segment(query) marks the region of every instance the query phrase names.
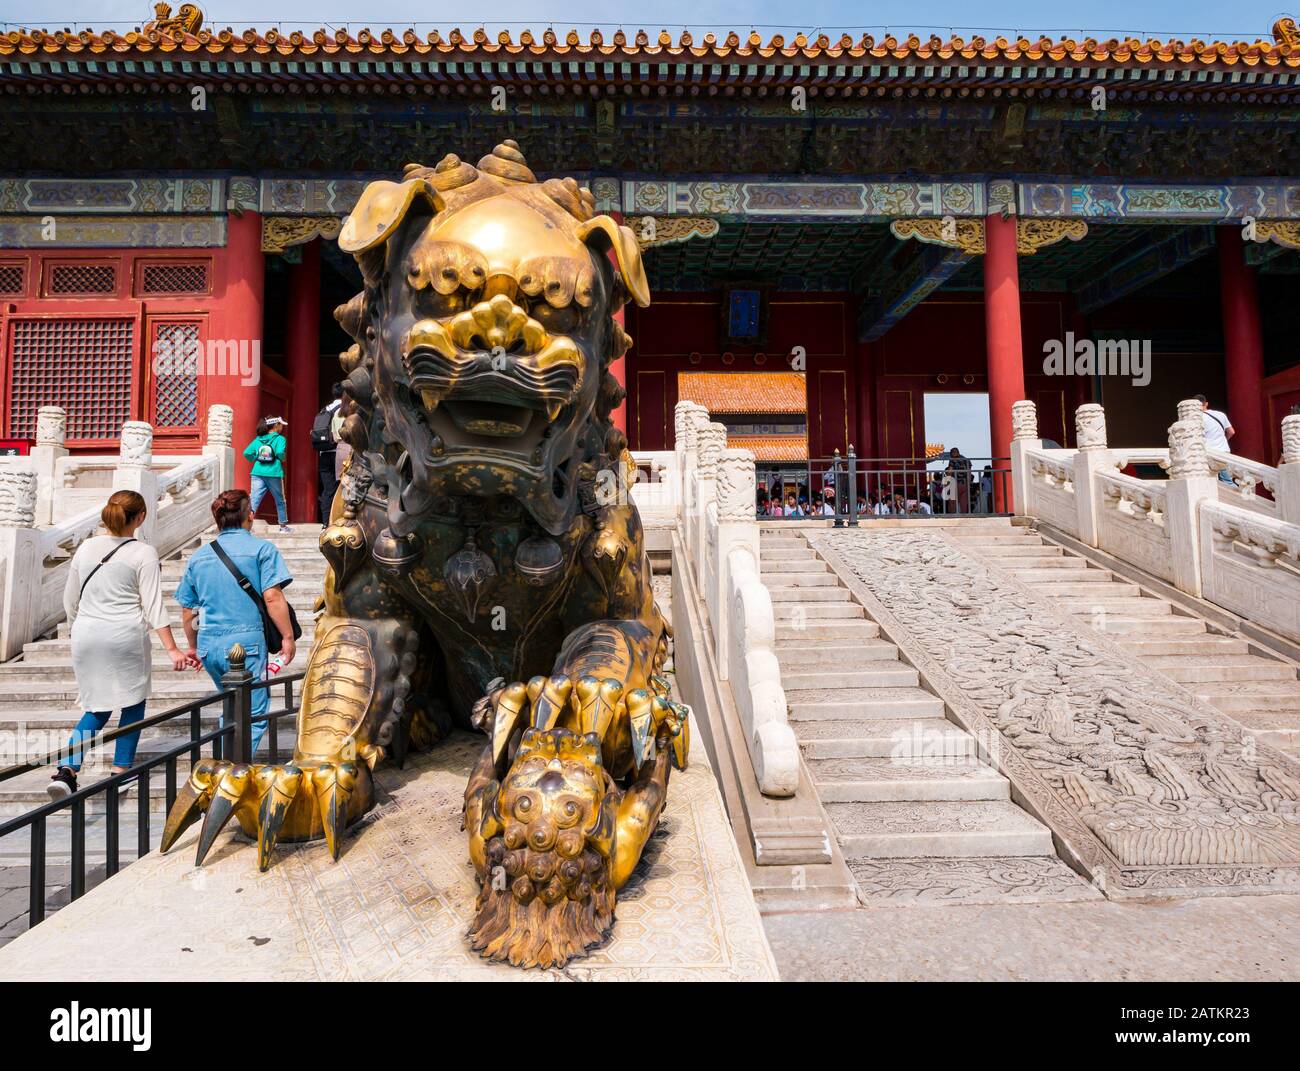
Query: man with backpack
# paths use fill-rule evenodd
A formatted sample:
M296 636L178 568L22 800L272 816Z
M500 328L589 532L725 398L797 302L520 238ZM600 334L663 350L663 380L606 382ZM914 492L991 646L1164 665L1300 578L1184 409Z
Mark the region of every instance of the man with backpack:
M319 500L318 505L322 524L328 524L330 510L338 484L336 476L337 418L344 391L341 383L335 382L332 388L332 401L320 410L314 419L311 431L311 445L318 455Z
M1207 450L1223 453L1231 453L1229 441L1235 434L1235 430L1225 412L1211 408L1205 395L1199 394L1194 397L1201 403ZM1220 482L1233 484L1233 480L1228 469L1224 468L1217 471Z

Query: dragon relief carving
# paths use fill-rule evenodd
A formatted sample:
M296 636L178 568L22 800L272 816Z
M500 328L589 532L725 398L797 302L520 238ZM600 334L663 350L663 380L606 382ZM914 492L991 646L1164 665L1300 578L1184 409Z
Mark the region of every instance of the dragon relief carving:
M1076 631L1013 582L1001 578L939 536L849 533L837 536L835 550L885 610L926 652L927 672L950 683L1006 742L1003 755L1011 765L1025 764L1038 775L1019 780L1041 811L1067 831L1082 822L1129 884L1251 884L1232 867L1255 867L1261 882L1277 881L1276 866L1291 872L1300 864L1300 769L1290 758L1258 743L1241 728L1125 655L1108 639ZM1092 865L1108 866L1105 853L1092 853ZM1178 880L1170 868L1198 867ZM1034 780L1046 787L1044 795L1034 795Z
M322 836L336 858L345 829L372 806L374 765L433 744L455 726L478 729L488 737L464 793L464 823L481 891L469 941L484 956L522 966L559 966L608 936L617 891L632 874L663 807L671 768L684 768L689 747L688 710L672 702L662 670L671 632L655 603L638 512L627 496L602 494L611 473L626 476L631 464L624 436L609 421L624 392L607 369L631 344L614 317L624 302L650 303L640 250L629 230L595 211L592 195L571 179L537 182L517 144L507 140L473 166L450 154L434 168L408 164L401 182L370 182L340 232L339 244L360 266L365 289L335 313L355 343L340 358L347 377L343 437L353 451L320 545L329 564L321 616L308 665L293 759L282 766L200 762L168 817L163 848L205 813L198 861L232 814L257 842L260 866L268 865L275 842Z

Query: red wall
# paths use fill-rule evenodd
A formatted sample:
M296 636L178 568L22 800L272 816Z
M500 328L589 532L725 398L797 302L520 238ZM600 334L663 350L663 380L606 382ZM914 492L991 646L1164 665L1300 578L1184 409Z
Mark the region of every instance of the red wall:
M924 450L924 393L987 391L983 300L979 293L944 294L921 304L882 338L872 343L855 342L856 302L851 294L776 293L771 297L768 342L760 356L754 349L737 347L725 356L718 345L721 293L659 294L648 309L629 310L629 329L635 341L628 358L629 436L633 448L652 450L672 447L678 371L772 370L786 367L792 347L802 345L807 351L810 452L822 458L852 442L861 457L921 457ZM1027 393L1039 406L1041 434L1064 444L1073 440L1073 407L1086 399L1087 383L1042 375L1043 343L1062 338L1067 327L1079 331L1066 295L1031 294L1021 298Z
M634 341L628 357L628 434L632 448L646 450L669 449L673 444L673 410L678 400L677 373L682 371L713 372L774 371L789 369L791 352L799 345L806 353L810 452L817 457L829 456L833 449L844 451L855 436L858 420L857 346L853 339L857 303L851 294L773 292L768 298L767 340L763 347L734 347L725 351L720 344L721 292L657 294L648 309L628 308L628 329Z

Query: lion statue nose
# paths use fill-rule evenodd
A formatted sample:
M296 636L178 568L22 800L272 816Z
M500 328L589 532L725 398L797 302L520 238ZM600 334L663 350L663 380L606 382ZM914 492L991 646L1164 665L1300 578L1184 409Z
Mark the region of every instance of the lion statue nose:
M450 325L453 341L463 349L502 350L517 354L534 354L541 349L545 341L545 330L507 295L498 294L455 316Z

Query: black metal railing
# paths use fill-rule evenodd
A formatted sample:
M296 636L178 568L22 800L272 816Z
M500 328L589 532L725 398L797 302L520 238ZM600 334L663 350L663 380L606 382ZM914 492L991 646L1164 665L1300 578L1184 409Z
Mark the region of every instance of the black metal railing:
M152 812L155 772L162 768L163 820L177 797L178 762L188 754L191 766L200 760L206 747L212 758L251 762L253 722L265 721L267 762L281 761L278 726L281 719L297 713L293 686L302 679L304 673L281 674L270 680L255 680L240 661L232 660L231 671L222 677L223 690L147 717L128 726L108 730L46 754L0 770L0 784L42 767L55 767L119 737L188 718L188 740L133 766L128 770L97 781L64 797L0 822L0 840L25 830L30 831L28 928L44 920L47 912L47 835L51 821L70 811L69 901L86 893L87 827L87 802L97 797L104 797L104 878L117 873L121 866L120 836L122 824L120 786L129 781L137 787L137 858L152 850ZM283 688L284 706L254 718L251 713L253 692ZM202 723L205 710L220 705L220 726L205 732Z
M761 520L833 519L836 526L856 524L882 516L912 518L941 515L1004 516L1010 498L1011 472L1008 458L911 458L860 458L850 450L847 454L798 462L757 462L756 469L757 494L756 511ZM793 494L796 508L791 512L787 503Z

